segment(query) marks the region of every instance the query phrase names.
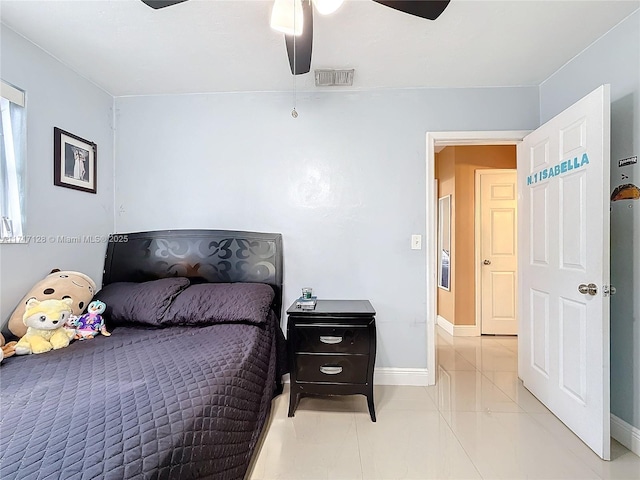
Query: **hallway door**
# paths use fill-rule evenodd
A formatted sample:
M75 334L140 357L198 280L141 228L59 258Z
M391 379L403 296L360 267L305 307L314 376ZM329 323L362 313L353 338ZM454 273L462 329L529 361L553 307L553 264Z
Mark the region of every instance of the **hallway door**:
M517 226L516 170L490 169L478 169L476 173L476 184L479 197L478 208L480 226L479 231L479 264L476 268L480 268L480 299L481 305L480 320L481 334L515 335L518 331L517 324Z

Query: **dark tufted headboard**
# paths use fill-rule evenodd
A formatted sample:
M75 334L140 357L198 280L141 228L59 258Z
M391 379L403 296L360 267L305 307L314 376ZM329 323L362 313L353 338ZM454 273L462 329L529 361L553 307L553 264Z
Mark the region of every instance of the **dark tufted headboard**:
M196 281L213 283L232 282L246 282L265 283L270 285L275 289L274 310L281 319L282 305L283 264L281 234L217 230L165 230L111 235L107 247L103 277L103 286L115 282L142 282L161 278L178 276L187 277Z

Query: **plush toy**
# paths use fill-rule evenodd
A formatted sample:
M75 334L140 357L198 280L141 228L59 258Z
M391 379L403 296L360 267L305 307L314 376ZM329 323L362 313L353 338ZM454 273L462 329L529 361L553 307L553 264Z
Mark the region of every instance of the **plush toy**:
M30 299L27 304L23 319L27 332L18 342L14 348L17 355L35 354L47 352L53 349L60 349L69 345L71 337L64 327L66 321L72 313L73 300L69 298L62 300L49 300L39 301L35 299Z
M42 280L35 284L33 288L24 296L12 314L7 325L9 332L17 337L21 337L25 335L27 328L23 322L23 317L28 300L33 298L42 301L52 299L62 300L68 298L72 300L72 313L77 316L81 316L87 305L91 300L96 292L96 284L92 279L83 273L72 271L62 271L55 269Z
M75 329L74 334L74 338L79 340L92 339L100 333L105 336L110 336L111 334L107 331L101 314L105 312L106 306L103 302L96 300L89 304L87 313L79 317L75 317L68 323Z

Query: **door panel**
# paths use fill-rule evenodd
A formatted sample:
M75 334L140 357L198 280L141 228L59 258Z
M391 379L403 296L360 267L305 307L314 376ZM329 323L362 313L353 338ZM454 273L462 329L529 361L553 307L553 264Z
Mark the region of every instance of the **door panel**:
M519 374L525 386L602 458L610 459L609 368L609 299L603 288L609 284L609 249L610 103L608 86L602 86L527 136L518 147L519 243ZM595 286L589 294L588 284Z
M529 318L530 323L531 339L525 339L521 333L519 341L519 351L523 350L524 341L531 341L531 354L532 366L538 370L543 376L548 377L549 373L549 293L531 289L530 293L531 297L531 313Z
M587 126L586 119L584 116L571 125L568 126L559 130L560 151L562 152L563 157L569 155L577 150L584 150L586 147L586 136Z
M530 193L531 197L531 215L532 221L536 226L536 228L528 230L528 233L531 237L530 243L531 247L531 257L529 261L532 264L546 265L550 262L548 254L549 248L548 231L549 233L548 196L547 184L533 187Z
M585 305L566 298L560 298L560 353L559 357L560 363L559 372L560 386L568 394L573 396L577 402L586 405L586 320L587 314Z
M531 147L531 163L530 170L533 171L549 165L549 139L543 137L537 144Z
M562 269L576 269L582 272L586 271L586 246L587 240L586 221L586 207L585 190L586 174L584 170L559 179L560 209L560 216L559 231L561 248L560 253L560 264Z
M515 318L516 312L516 302L515 295L510 296L505 294L505 292L516 292L515 272L491 272L491 285L493 297L492 306L492 318L511 319Z
M491 214L490 256L514 256L516 252L515 233L516 235L516 220L515 209L492 209ZM511 198L515 201L515 196Z

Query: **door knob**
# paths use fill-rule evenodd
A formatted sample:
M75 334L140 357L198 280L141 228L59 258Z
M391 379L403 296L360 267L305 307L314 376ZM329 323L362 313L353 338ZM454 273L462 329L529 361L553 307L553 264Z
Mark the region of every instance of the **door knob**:
M578 287L578 291L582 294L587 294L593 296L597 295L597 285L593 283L589 283L591 284L580 284Z
M490 265L491 263L491 261L487 259L486 258L483 262L484 265Z

